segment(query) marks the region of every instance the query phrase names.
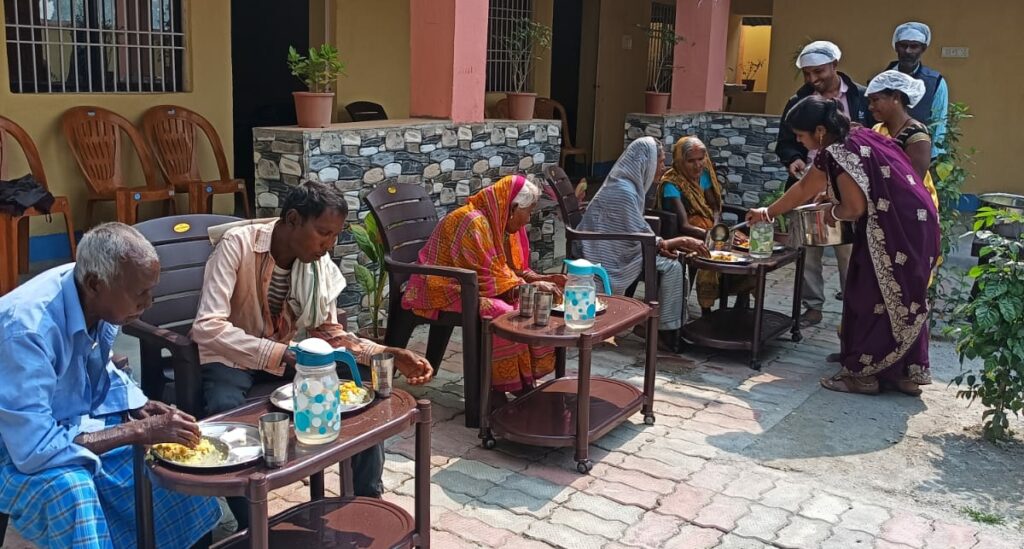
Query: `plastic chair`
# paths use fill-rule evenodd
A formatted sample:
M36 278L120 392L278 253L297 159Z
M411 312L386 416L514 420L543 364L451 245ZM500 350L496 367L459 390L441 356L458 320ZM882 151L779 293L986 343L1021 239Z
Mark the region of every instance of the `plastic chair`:
M435 370L439 368L447 345L455 326L461 326L463 331L463 365L466 426L472 428L479 427L481 388L479 289L476 271L451 267L418 264L418 254L436 227L438 218L432 199L421 186L412 184L381 184L374 189L364 198L381 230L385 253L385 265L388 271L390 296L385 344L389 346L406 347L416 325L430 324L430 331L426 356ZM402 307L400 297L407 282L412 274L439 276L456 280L461 286L461 313L443 312L434 320L421 317Z
M388 117L382 105L373 102L365 101L356 101L346 105L345 108L353 122L371 121L378 120L387 120Z
M252 208L244 180L231 177L222 143L216 130L209 121L197 113L186 108L172 105L161 105L148 109L143 117L143 128L148 141L154 152L159 166L164 176L177 192L187 192L189 197L189 212L195 214L211 213L213 196L217 194L241 194L246 216L252 219ZM202 132L208 140L217 163L219 180L204 180L200 175L196 137L198 131Z
M86 222L90 227L93 223L94 205L99 201L114 201L116 206L116 220L131 225L136 223L139 204L147 202L159 202L164 204L164 216L174 213L174 189L158 177L149 148L140 133L128 120L113 112L99 107L84 106L68 109L62 116L63 132L88 186L88 194L86 206ZM122 164L124 150L121 133L126 135L137 153L143 172L145 186L132 186L127 183Z
M0 295L7 293L17 285L19 274L28 273L29 253L29 221L31 217L61 213L64 217L72 261L76 253L76 242L70 205L67 196L57 196L48 213L34 208L29 208L19 216L0 214L0 257L5 258L0 275ZM48 189L47 181L40 156L34 142L24 129L10 119L0 116L0 181L6 177L8 155L4 153L8 135L21 148L33 177L44 189Z
M562 143L560 149L560 156L559 167L565 168L565 159L570 156L574 157L583 156L583 164L586 165L587 153L586 149L574 145L568 130L568 121L565 109L559 102L549 98L538 97L535 102L534 113L535 118L542 119L561 120L561 133Z

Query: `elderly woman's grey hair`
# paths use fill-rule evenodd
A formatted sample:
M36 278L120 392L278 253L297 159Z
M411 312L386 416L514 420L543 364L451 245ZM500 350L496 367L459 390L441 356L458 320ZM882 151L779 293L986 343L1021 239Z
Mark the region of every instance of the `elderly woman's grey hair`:
M101 224L86 232L78 244L74 274L76 281L82 284L90 273L106 284L110 284L117 279L126 264L142 266L159 259L154 247L137 229L122 223L112 222Z
M527 177L523 185L512 201L513 206L521 209L530 207L537 203L541 195L541 191L537 184Z

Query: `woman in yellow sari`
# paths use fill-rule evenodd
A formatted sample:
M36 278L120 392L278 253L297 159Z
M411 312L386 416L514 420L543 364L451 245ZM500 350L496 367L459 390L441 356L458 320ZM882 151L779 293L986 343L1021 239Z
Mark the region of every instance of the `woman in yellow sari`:
M469 198L467 204L453 211L441 219L419 255L419 263L471 269L477 272L480 296L480 312L482 316L492 318L514 310L515 288L526 283L534 284L544 291L560 294L567 278L561 274L542 275L529 269L530 251L526 228L542 191L523 176L507 176ZM533 347L508 341L495 336L493 340L492 371L492 389L498 398L495 402L503 402L506 392L519 393L532 387L537 379L553 371L555 359L553 349L548 347ZM434 276L412 275L402 298L402 306L425 318L436 318L440 311L461 312L460 285L452 279Z
M657 191L656 208L676 214L679 226L678 230L683 235L705 240L707 233L718 221L722 208L722 191L713 165L703 142L695 136L686 136L679 139L673 147L673 165L664 175ZM696 276L697 297L702 310L706 315L719 296L720 274L711 271L700 270ZM747 296L753 287L753 280L749 277L738 277L730 276L728 282L730 292L738 295L737 304L748 302Z

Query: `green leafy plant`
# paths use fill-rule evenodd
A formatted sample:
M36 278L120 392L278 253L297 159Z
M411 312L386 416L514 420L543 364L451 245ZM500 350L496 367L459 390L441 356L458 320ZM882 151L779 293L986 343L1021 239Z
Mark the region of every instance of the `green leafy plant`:
M647 37L654 40L659 46L656 51L656 57L653 64L657 71L653 83L649 82L655 93L669 93L668 86L672 78L674 49L677 44L685 40L684 36L674 33L674 27L660 23L652 23L648 25L637 25L640 29L644 30Z
M289 47L287 61L292 74L300 79L312 93L327 93L331 92L336 81L339 76L345 76L345 65L338 57L338 51L333 45L324 44L317 48L309 48L308 57L300 54L293 46Z
M370 298L370 310L372 326L372 338L380 338L380 317L384 298L383 293L388 283L388 276L387 271L384 267L384 245L377 225L373 215L367 215L362 225L352 224L350 229L360 250L375 267L376 273L369 268L357 262L355 266L355 275L356 279Z
M550 27L527 18L523 18L513 22L512 32L504 39L508 49L513 70L513 92L518 93L523 93L536 62L541 59L541 52L550 49L552 40L552 31Z
M785 190L781 188L762 197L758 205L760 207L765 207L769 206L783 196L785 192ZM785 215L780 215L775 218L775 223L777 228L780 233L787 233L789 228L788 224L788 220Z
M762 59L748 62L743 68L743 79L754 80L762 67L765 65L766 61L767 60Z
M962 217L958 207L962 194L963 187L971 175L968 169L975 153L974 149L964 150L960 144L963 135L962 122L973 117L967 105L955 102L950 104L947 120L947 128L945 136L939 145L942 151L933 164L932 173L939 201L939 217L941 237L940 244L940 254L945 257L956 251L962 228ZM936 269L935 277L928 291L930 305L933 312L932 322L933 326L937 318L951 312L962 299L960 274L944 263Z
M974 227L977 236L986 240L986 246L981 249L979 256L985 261L969 270L969 276L977 282L978 293L974 298L959 305L953 317L958 320L953 331L962 368L967 360L981 360L981 368L961 372L952 382L960 386L956 397L967 399L972 403L978 398L986 409L983 414L985 437L991 440L1001 440L1010 437L1009 424L1010 413L1017 417L1024 408L1024 260L1024 237L1008 238L991 231L996 224L1024 222L1024 215L987 207L980 208L975 218Z
M1001 516L985 512L969 507L963 507L960 512L975 522L992 525L1001 525L1005 524L1005 519Z

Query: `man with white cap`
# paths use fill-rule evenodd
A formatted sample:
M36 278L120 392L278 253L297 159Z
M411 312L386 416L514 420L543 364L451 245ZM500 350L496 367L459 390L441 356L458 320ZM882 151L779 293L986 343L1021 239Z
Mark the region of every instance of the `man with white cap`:
M925 93L921 100L909 112L913 118L927 125L932 131L932 160L941 152L939 146L945 138L948 109L948 89L946 81L939 72L923 65L920 60L931 42L931 32L928 25L918 22L908 22L898 26L893 34L892 45L899 58L888 65L887 70L897 69L901 72L923 81L925 85Z
M803 74L805 84L789 99L782 113L783 121L792 107L803 98L814 94L838 101L841 110L854 122L870 127L874 122L867 108L866 88L855 82L846 74L836 70L842 53L834 43L826 41L815 41L804 47L797 58L796 64ZM822 319L822 310L825 298L822 265L823 247L810 247L806 249L802 298L806 310L800 321L805 326L819 323ZM776 152L789 174L787 189L797 181L811 164L813 157L797 139L792 129L783 124L779 131ZM833 247L838 260L841 288L844 284L851 251L850 244Z

